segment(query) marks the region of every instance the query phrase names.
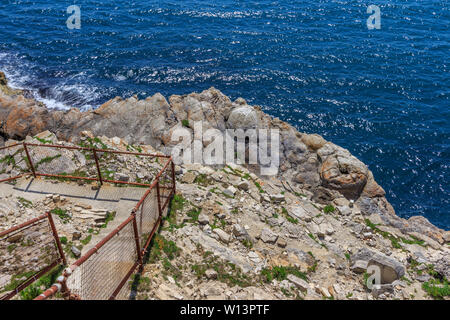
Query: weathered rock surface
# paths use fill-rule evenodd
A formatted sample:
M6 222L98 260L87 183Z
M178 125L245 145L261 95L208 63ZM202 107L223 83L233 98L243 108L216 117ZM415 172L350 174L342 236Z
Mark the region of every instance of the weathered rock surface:
M67 111L50 111L21 92L9 90L0 74L0 133L7 138L25 138L33 143L42 139L65 144L57 139L84 143L102 134L100 141L109 147L127 150L137 144L146 151L157 150L169 153L174 144L170 138L171 132L187 122L191 132L195 121L204 120L204 126L222 131L228 128L278 128L281 134L280 171L278 176L269 178L256 175L258 168L233 165L232 170L198 165L181 165L176 167L178 196L184 199L183 206L171 215L172 222L164 221L160 236L167 240L158 243L170 243L172 247L160 251L161 256L145 266L143 276L150 280L138 286L138 299L293 299L297 297L308 299L334 298L339 299L430 299L422 287L422 283L449 277L449 235L419 216L406 220L398 217L368 168L346 150L328 142L318 135L300 133L288 124L264 114L258 106L249 106L243 98L232 101L215 88L182 96L175 95L166 100L160 93L144 100L115 98L93 111L84 112L74 109ZM74 205L68 210L77 223L87 223L84 228L64 230L64 235L78 245L90 227L102 225L106 212ZM35 156L45 160L41 164L46 171L75 170L87 167L88 163L84 156L76 153L42 155L37 150ZM26 208L16 199L0 199L0 228L4 229L47 207ZM152 181L154 172L147 174L149 165L136 158L133 162L118 157L110 166L120 179ZM364 274L369 266L379 266L383 284L370 292L364 284ZM26 169L26 163L20 161L21 155L17 154L16 167L0 164L5 174ZM0 279L10 279L10 274L0 267ZM2 259L12 259L2 246ZM53 207L57 197L47 199ZM398 279L412 283L403 287ZM173 257L165 253L173 250ZM8 139L5 144L15 143Z

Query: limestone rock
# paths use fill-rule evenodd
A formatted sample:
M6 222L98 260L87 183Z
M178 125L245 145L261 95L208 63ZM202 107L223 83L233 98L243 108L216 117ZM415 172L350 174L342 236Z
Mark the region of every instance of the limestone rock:
M209 279L217 279L218 274L215 270L211 269L209 269L205 271L205 276Z
M187 172L182 176L181 180L183 183L192 184L194 181L196 177L196 175L192 172Z
M253 129L257 128L259 123L258 116L256 112L252 107L248 106L241 106L232 110L227 122L228 126L233 129Z
M310 287L308 283L304 280L298 277L291 274L290 273L287 277L287 279L293 283L297 288L303 292L307 292L307 291Z
M247 191L249 190L249 182L245 180L240 182L237 185L238 188L242 190Z
M260 238L264 243L268 243L273 244L277 241L278 237L278 235L268 228L264 228L261 232Z
M357 261L356 260L352 266L351 265L351 270L356 273L360 273L359 274L366 272L368 264L368 261L358 260Z
M227 233L221 229L217 228L213 229L213 232L218 235L218 236L220 240L226 243L229 243L231 240L232 239L230 234Z
M201 225L205 225L209 224L209 219L208 215L201 213L198 217L198 221Z
M363 163L353 156L345 149L336 146L330 147L334 152L326 156L328 150L321 152L328 144L318 150L318 154L323 156L324 159L320 171L322 181L322 185L328 188L337 190L349 199L357 199L366 185L369 173L367 168Z

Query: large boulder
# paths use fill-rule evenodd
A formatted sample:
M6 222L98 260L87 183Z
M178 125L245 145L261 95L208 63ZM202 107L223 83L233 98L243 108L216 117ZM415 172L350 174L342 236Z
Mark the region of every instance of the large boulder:
M227 122L229 128L236 129L244 129L242 130L251 129L256 129L259 123L258 116L257 112L252 107L248 106L241 106L232 110Z
M278 237L278 235L268 228L264 228L261 232L260 238L264 243L268 243L273 244L277 241Z
M357 199L363 190L367 182L369 174L367 166L352 155L346 150L340 147L328 143L318 150L318 154L322 161L322 165L320 169L320 174L323 186L338 191L349 199Z
M387 256L378 251L372 250L365 248L361 248L358 252L351 256L351 261L357 262L362 265L362 261L367 261L367 268L374 266L378 267L380 271L380 278L381 284L389 284L405 275L405 269L404 265L395 259Z

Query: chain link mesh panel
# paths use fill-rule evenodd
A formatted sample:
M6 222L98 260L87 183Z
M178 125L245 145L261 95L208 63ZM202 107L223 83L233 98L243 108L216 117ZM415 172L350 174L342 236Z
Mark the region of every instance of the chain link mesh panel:
M173 180L174 174L173 170L175 169L171 166L171 161L169 160L170 162L166 168L161 175L160 179L159 180L160 188L161 206L163 210L163 216L165 217L168 211L169 203L168 201L172 194L172 192L175 188L175 181Z
M22 144L18 144L0 148L0 181L7 181L19 177L23 174L28 173L29 171L28 161Z
M74 270L72 274L67 280L67 284L72 293L76 294L84 300L108 300L133 267L138 258L133 227L133 221L131 220L116 234L82 264Z
M0 299L17 288L54 263L60 260L58 249L56 243L48 218L45 216L39 220L0 237Z
M46 177L46 179L56 179L64 181L70 179L65 177L70 177L98 179L97 169L94 156L92 150L76 149L70 149L62 147L39 145L31 145L27 144L28 151L35 171L38 174L60 175L62 177Z
M139 208L136 213L136 219L137 225L140 241L141 248L143 249L146 243L148 238L157 222L159 215L156 185L150 192L142 202Z
M117 181L150 185L156 176L160 171L162 167L162 163L165 158L152 155L144 154L141 155L137 154L115 153L114 151L102 152L97 151L98 160L101 171L102 180L107 181ZM133 148L131 152L137 152Z

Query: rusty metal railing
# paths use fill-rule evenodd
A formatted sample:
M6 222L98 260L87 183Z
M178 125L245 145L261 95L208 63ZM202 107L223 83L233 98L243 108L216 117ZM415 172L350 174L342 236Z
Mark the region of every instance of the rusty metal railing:
M8 282L0 281L0 300L9 300L54 268L59 265L67 265L66 260L51 213L46 213L38 217L29 221L4 231L0 232L0 257L2 273L15 273ZM26 259L30 256L35 257L39 257L39 259Z
M143 256L147 251L151 241L167 211L169 202L176 191L174 162L170 156L146 153L50 144L36 144L23 142L0 148L0 182L11 181L25 176L42 177L46 179L75 180L97 181L101 186L104 182L122 185L149 187L128 218L94 247L64 271L54 284L34 300L43 300L51 297L58 292L62 292L65 298L74 299L115 299L119 297L127 281L138 266L142 266ZM56 242L57 249L62 257L37 273L31 279L21 283L15 294L29 285L61 262L66 265L65 257L50 213L27 222L27 226L47 218ZM146 171L147 175L130 177L125 180L116 179L108 169L110 163L121 163L123 167L133 166L138 160L140 169ZM61 172L68 167L72 167L72 173ZM24 226L14 227L12 232ZM9 175L5 177L6 170ZM13 297L8 295L6 299Z
M115 179L111 176L112 172L108 172L107 161L115 158L127 162L119 156L132 156L141 160L146 159L146 164L149 170L153 170L155 175L160 171L155 168L160 166L159 159L164 159L168 160L171 156L138 152L122 151L107 149L102 149L74 146L47 144L37 144L24 142L14 144L0 148L0 182L5 182L13 180L29 175L36 177L76 180L98 181L100 185L106 182L116 184L140 186L145 187L149 187L154 179L147 178L148 181L144 181L140 178L136 178L135 181L126 181ZM67 163L74 160L65 158L66 162L62 163L67 149L73 152L70 156L78 159L83 164L80 166L73 163L73 172L58 172L67 167ZM1 177L1 175L5 176L7 168L11 176L5 177ZM157 165L151 166L152 162L157 162Z
M176 191L175 171L173 159L169 157L163 168L157 175L147 191L132 211L129 217L85 254L64 271L62 276L54 285L34 300L44 300L61 291L65 297L77 300L81 299L94 300L113 300L124 296L124 289L127 282L136 269L143 264L143 257L148 250L152 239L168 209L170 200Z

